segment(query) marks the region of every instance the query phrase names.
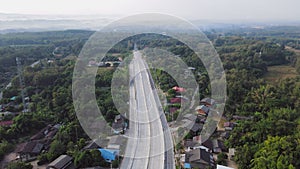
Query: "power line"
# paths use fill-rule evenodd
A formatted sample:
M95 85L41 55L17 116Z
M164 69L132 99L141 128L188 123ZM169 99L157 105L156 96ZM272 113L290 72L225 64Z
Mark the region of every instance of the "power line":
M22 65L21 60L18 56L16 59L17 67L17 71L18 73L20 86L21 90L21 94L23 106L23 113L26 112L28 112L27 103L26 101L27 93L25 86L25 83L23 73L23 69Z

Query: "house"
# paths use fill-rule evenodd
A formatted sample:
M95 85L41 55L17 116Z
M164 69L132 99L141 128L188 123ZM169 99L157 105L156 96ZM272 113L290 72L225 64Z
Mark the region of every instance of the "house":
M183 88L177 86L173 86L175 87L171 88L177 92L184 92L187 91Z
M204 105L199 105L201 106L197 106L195 109L198 113L199 115L206 116L208 115L210 109L208 109L210 108Z
M230 136L230 132L228 131L224 131L226 132L222 132L220 136L222 139L228 139Z
M0 126L4 127L8 127L12 125L13 123L13 121L11 120L7 121L0 121Z
M61 125L57 124L53 126L51 125L49 125L42 129L37 133L30 138L31 141L36 140L42 140L40 139L47 140L52 140L58 131L60 127L60 126Z
M109 141L107 145L107 149L115 150L119 151L120 150L120 146L124 144L124 137L118 136L120 135L116 135L111 137L110 137Z
M186 140L185 139L184 144L185 152L188 152L192 150L197 143L190 139Z
M203 124L195 123L189 126L191 134L194 135L195 135L200 131L202 130L203 126Z
M177 159L179 159L180 163L184 163L185 161L185 155L187 154L176 154L173 156Z
M217 139L213 139L215 140L212 140L213 148L213 152L216 153L221 153L222 151L221 147L219 145L219 141Z
M188 100L190 100L186 97L181 95L178 95L174 97L180 98L187 101Z
M47 63L53 63L55 61L51 60L48 60Z
M253 116L247 117L248 116L243 116L233 115L232 118L236 120L249 120L253 119Z
M17 146L15 152L20 155L19 156L21 160L22 161L26 161L34 159L40 154L44 146L43 144L37 141L31 141L29 142L23 143Z
M201 104L202 104L209 107L214 106L216 102L214 99L209 98L205 98L201 100L200 103Z
M206 122L206 118L200 118L199 122L200 120L200 123L204 124ZM202 115L201 117L203 117Z
M213 144L212 140L209 139L200 144L203 146L207 149L208 149L208 152L212 152L213 148Z
M7 111L3 112L0 112L0 121L3 117L8 116L13 116L14 114L14 113Z
M94 60L90 60L88 64L89 67L94 67L92 66L97 67L103 67L107 66L105 62L99 61L101 62L97 62ZM108 64L109 68L111 65L112 64Z
M97 166L93 167L83 168L81 169L107 169L107 167L104 167ZM117 168L113 168L111 169L115 169Z
M169 111L172 115L174 113L179 109L176 107L170 107Z
M192 67L188 67L188 70L196 70L196 68Z
M196 132L202 129L203 125L201 124L195 123L197 118L198 117L193 114L186 114L184 115L183 116L181 122L182 123L182 127L186 129L186 130L190 130L194 132Z
M191 121L196 121L197 117L196 115L192 114L186 114L182 117L185 119L187 119Z
M90 150L102 148L95 142L97 141L92 140L90 141L89 141L87 145L82 149L85 150Z
M199 148L200 149L195 149L190 152L186 153L186 160L185 162L190 164L192 168L205 168L210 167L214 168L215 166L215 162L212 153L210 153L204 150Z
M184 163L184 169L190 169L191 167L192 166L188 163Z
M183 119L182 121L181 119L182 126L181 127L187 130L190 130L193 126L195 123L195 122L188 119Z
M101 152L101 155L105 160L106 161L111 163L112 161L116 160L117 155L118 157L119 152L117 150L103 149L102 148L98 150Z
M43 144L43 148L44 150L48 150L50 147L50 145L53 139L57 133L61 125L59 124L55 124L57 125L52 126L54 125L49 125L42 129L37 133L30 138L30 141L33 141L38 142Z
M217 165L217 169L235 169L233 168L221 165Z
M217 149L217 151L213 151L217 153L222 152L228 152L228 150L224 143L224 141L217 139L213 139L215 140L212 140L213 145L213 149ZM218 151L219 150L221 151Z
M181 103L182 98L181 100L181 98L174 97L176 98L171 98L170 101L170 103L174 104L175 103Z
M67 155L62 155L60 156L48 165L46 169L75 169L75 167L72 161L72 157L71 157Z
M45 136L51 128L51 125L49 125L47 126L42 129L37 133L30 138L31 141L35 140L39 140L45 137Z
M229 131L233 130L233 129L235 125L235 123L229 122L225 122L223 126L224 126L225 130L225 131Z
M203 142L202 143L201 137L200 135L198 136L193 137L193 141L201 145L197 147L193 147L195 148L199 148L204 149L209 152L212 152L213 148L213 144L211 140L210 139L206 140Z
M30 141L37 140L44 138L44 136L43 132L39 132L37 133L31 137L30 136Z
M126 130L127 126L126 121L125 123L125 118L123 116L119 115L115 116L115 119L113 123L112 122L112 127L113 133L118 134L122 133Z
M231 123L230 122L226 122L222 125L225 127L230 127Z
M49 130L51 131L47 133L45 137L47 138L45 139L49 139L52 140L58 131L58 129L56 128L52 128L52 130Z
M15 101L17 98L17 96L14 96L10 98L10 101Z
M88 64L89 67L93 66L97 66L97 62L94 60L90 60Z
M199 134L198 136L194 136L193 139L193 141L199 143L200 145L201 141L201 136Z
M233 159L235 155L236 150L233 148L229 148L229 152L228 155L229 159Z

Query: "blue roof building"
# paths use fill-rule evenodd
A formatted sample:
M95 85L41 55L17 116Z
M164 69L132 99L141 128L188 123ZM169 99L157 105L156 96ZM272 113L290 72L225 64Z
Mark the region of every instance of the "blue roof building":
M184 168L187 169L191 169L191 165L188 163L184 163Z
M103 149L99 149L100 153L101 151L101 156L108 162L114 161L115 160L117 155L118 155L118 151L117 150Z

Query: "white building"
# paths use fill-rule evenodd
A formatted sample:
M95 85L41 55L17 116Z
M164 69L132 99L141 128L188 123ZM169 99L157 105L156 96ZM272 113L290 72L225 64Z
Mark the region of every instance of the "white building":
M219 165L217 165L217 169L235 169L230 167Z

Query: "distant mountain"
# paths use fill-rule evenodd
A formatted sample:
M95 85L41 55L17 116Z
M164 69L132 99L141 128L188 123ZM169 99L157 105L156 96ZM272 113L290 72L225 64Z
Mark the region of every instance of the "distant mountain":
M0 33L23 32L51 31L60 30L76 29L91 30L98 30L108 23L122 17L123 16L113 16L105 15L107 16L99 15L40 15L18 14L12 14L0 13ZM191 22L199 28L204 31L215 30L234 29L247 28L261 28L271 26L294 25L300 25L300 21L293 21L295 22L287 21L268 21L264 22L246 21L222 21L200 20L191 20Z
M115 16L110 16L104 17L95 15L77 16L73 16L39 15L32 15L14 14L10 14L0 13L0 33L21 32L49 31L54 30L80 29L92 30L96 30L102 27L116 18Z

